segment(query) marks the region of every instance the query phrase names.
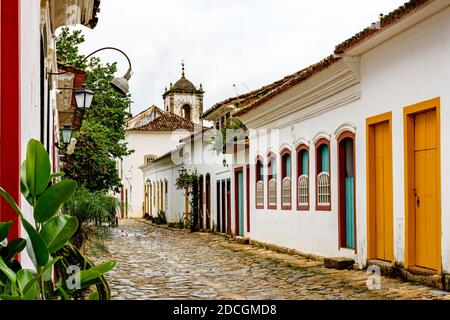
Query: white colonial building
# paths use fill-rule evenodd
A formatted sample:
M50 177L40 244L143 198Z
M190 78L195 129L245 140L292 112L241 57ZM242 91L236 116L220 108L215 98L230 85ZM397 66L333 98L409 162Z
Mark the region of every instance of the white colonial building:
M450 131L445 124L450 122L450 32L450 0L415 0L405 4L338 46L329 57L279 81L243 96L220 103L205 113L204 118L215 122L219 129L225 118L239 117L249 131L249 143L241 140L242 152L232 152L222 167L196 166L198 172L207 173L209 178L201 177L200 199L212 199L209 227L236 236L247 238L256 243L271 244L314 256L352 258L360 269L370 264L396 268L403 274L431 275L430 284L449 289L450 254L450 204L444 197L450 190ZM144 172L152 179L160 168L156 161ZM184 208L184 198L178 195L171 208ZM172 176L164 176L171 185L178 174L172 170ZM217 227L219 221L226 224L226 230ZM202 201L201 211L209 208ZM226 215L222 221L224 207Z
M125 136L125 140L129 149L134 151L131 155L118 162L120 178L123 186L121 191L120 198L125 205L121 217L140 218L149 212L148 204L145 200L147 189L145 180L142 173L141 168L170 151L179 145L181 139L201 128L200 114L203 107L203 91L201 87L198 89L186 78L183 63L182 78L169 88L164 94L165 111L153 106L145 110L128 121Z

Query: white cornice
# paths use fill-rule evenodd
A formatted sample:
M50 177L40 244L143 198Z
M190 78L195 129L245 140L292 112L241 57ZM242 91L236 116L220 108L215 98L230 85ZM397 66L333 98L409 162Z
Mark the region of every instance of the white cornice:
M434 0L420 8L412 14L405 16L401 20L382 30L346 51L345 54L349 56L359 56L394 37L404 31L416 25L422 21L430 17L449 6L450 6L450 0Z
M359 58L345 58L328 68L261 105L258 108L240 116L242 120L248 128L275 128L284 127L295 124L303 120L317 115L349 103L359 99L361 94L359 86L360 78L360 62Z

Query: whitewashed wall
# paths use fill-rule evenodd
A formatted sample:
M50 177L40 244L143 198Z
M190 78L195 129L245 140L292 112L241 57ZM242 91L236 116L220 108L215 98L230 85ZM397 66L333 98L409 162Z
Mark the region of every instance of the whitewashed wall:
M151 154L155 155L158 157L163 155L176 147L179 143L179 139L173 138L171 133L153 133L127 132L125 140L128 144L128 148L136 151L129 156L124 158L122 168L123 178L122 183L128 190L128 203L129 207L128 212L128 217L133 218L142 218L142 206L144 199L144 177L140 167L144 165L144 156Z
M295 140L302 138L310 142L310 175L314 177L315 167L315 151L311 140L321 131L329 132L331 139L332 212L315 212L315 182L310 182L311 211L306 213L297 211L281 211L278 199L278 210L255 210L255 192L253 182L251 186L251 239L297 249L302 252L324 256L341 256L352 257L364 267L367 259L366 178L366 139L365 118L392 111L393 117L394 229L395 260L399 263L404 262L404 163L403 108L410 105L437 97L441 97L441 170L442 192L442 260L444 272L450 272L450 205L445 197L450 191L450 169L447 164L450 160L450 128L445 124L450 122L449 102L450 96L450 9L448 8L368 52L361 57L361 84L336 94L327 100L343 100L360 90L361 98L335 109L291 124L292 118L305 116L308 110L301 110L289 117L281 117L270 122L269 128L280 129L280 145L260 145L252 150L253 160L257 155L266 156L270 149L278 154L277 162L280 168L280 153L283 143L295 151ZM337 128L347 122L353 123L356 130L356 194L357 255L348 250L338 250L338 234L337 143L334 133ZM301 95L302 84L260 106L258 110L242 117L245 123L251 123L251 117L272 110L289 101L295 101L296 95ZM326 102L320 102L307 108L311 110ZM296 164L296 154L292 152L292 163ZM251 181L255 181L255 172L251 169ZM296 168L294 164L292 175L296 177ZM281 191L280 183L278 183L278 198ZM265 206L267 209L267 195L265 194ZM291 198L295 199L295 187ZM278 175L282 174L279 168ZM267 180L265 190L267 193Z
M362 95L361 105L364 111L362 116L367 117L392 110L393 132L393 169L394 215L394 241L395 247L394 254L397 262L404 263L404 218L405 214L404 195L404 162L403 107L414 104L437 97L441 97L441 176L442 186L441 190L442 198L442 256L443 270L450 273L450 204L447 196L450 192L450 139L450 74L450 7L442 11L362 56L361 68L362 72ZM366 227L365 215L360 217L359 229ZM365 162L358 161L359 166L365 166ZM360 246L366 247L365 241Z

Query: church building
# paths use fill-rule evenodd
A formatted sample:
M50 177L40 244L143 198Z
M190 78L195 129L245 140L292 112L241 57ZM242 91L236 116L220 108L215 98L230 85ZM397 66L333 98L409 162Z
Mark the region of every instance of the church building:
M147 191L140 167L165 154L176 147L181 139L202 128L200 116L203 111L203 97L204 93L201 83L198 88L185 77L185 67L183 62L182 67L182 76L175 84L171 84L169 89L164 91L164 110L154 106L150 107L127 121L125 140L128 144L129 149L135 151L131 155L118 162L119 172L123 186L121 192L120 198L125 204L121 213L122 217L137 218L144 216L147 211L147 205L144 200L145 195ZM164 195L164 185L161 190ZM181 132L176 134L173 132Z

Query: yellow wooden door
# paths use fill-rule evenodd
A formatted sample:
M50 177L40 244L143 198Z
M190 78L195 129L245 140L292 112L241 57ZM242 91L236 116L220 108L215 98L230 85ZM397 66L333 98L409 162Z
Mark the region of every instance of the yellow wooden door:
M439 239L438 216L438 195L437 178L438 172L437 146L436 111L432 110L414 116L414 195L415 221L416 265L421 267L438 270L438 243Z
M374 125L374 170L374 176L375 180L374 195L375 199L374 203L375 221L375 248L376 259L387 261L393 261L393 223L392 200L392 190L390 187L392 183L391 143L391 139L389 127L388 121Z

